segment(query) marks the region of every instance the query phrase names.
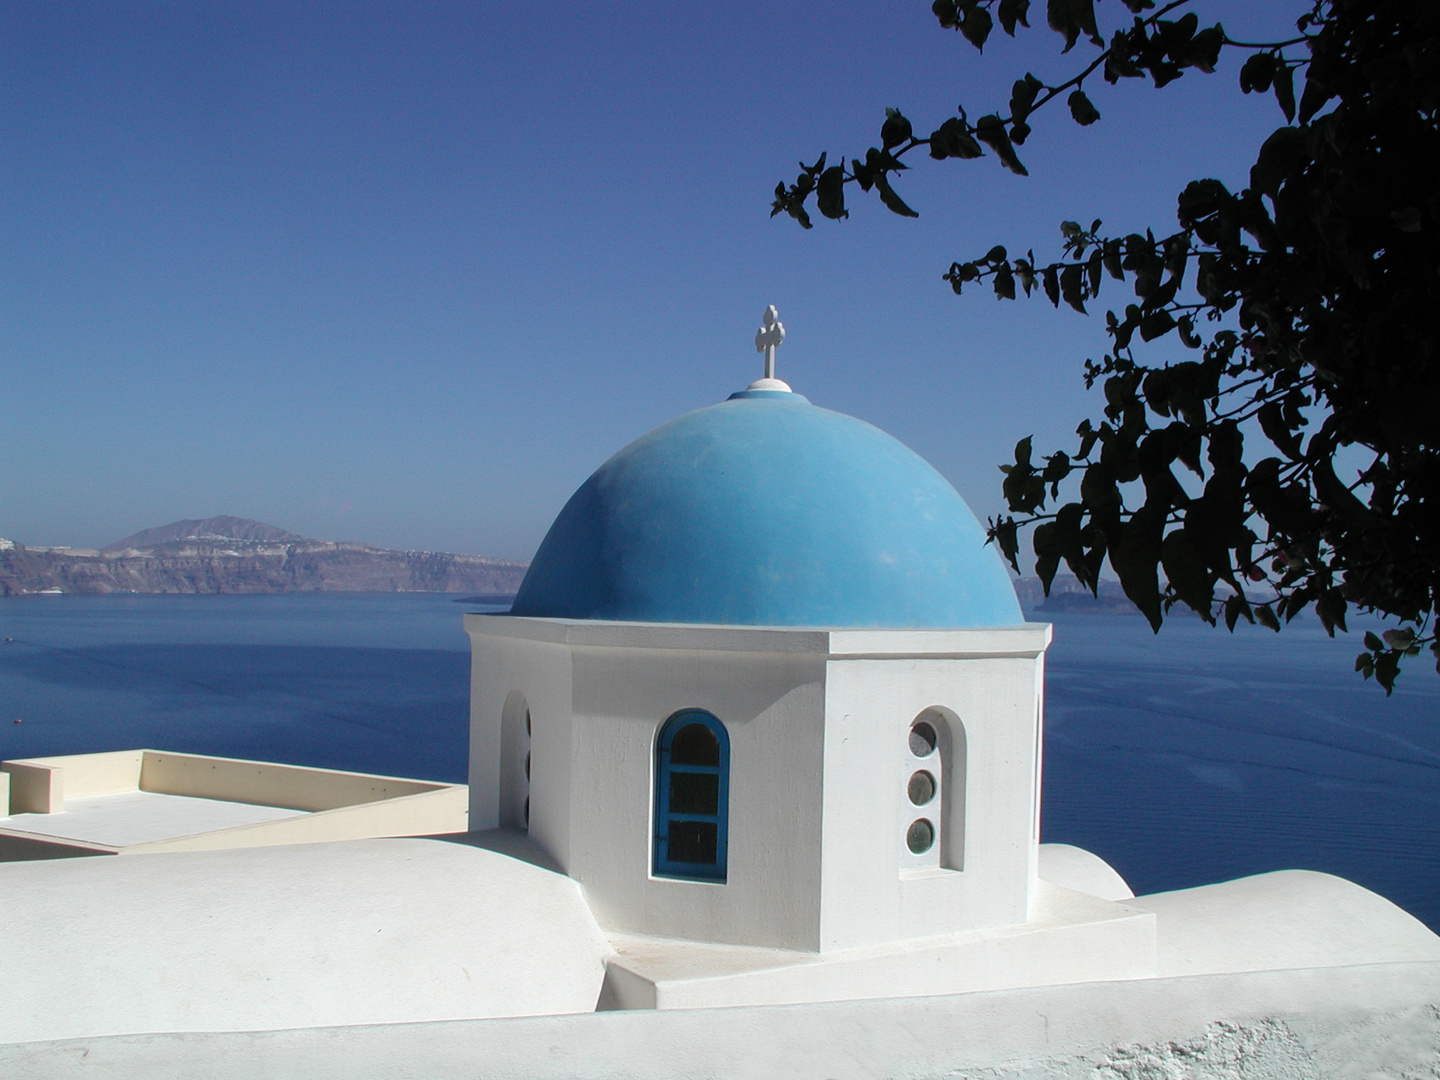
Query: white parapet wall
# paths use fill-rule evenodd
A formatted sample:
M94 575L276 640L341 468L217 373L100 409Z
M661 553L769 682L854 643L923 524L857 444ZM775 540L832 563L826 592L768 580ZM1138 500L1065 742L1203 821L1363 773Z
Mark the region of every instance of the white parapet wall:
M1322 1077L1431 1077L1440 1042L1440 963L1410 963L1083 984L913 999L661 1012L610 1012L585 1015L338 1027L304 1030L140 1034L0 1045L0 1073L36 1080L149 1080L164 1076L203 1076L210 1080L269 1080L274 1077L374 1080L420 1076L432 1080L572 1080L669 1080L681 1076L758 1080L792 1077L916 1080L962 1076L978 1080L1181 1077L1191 1080L1317 1080Z
M63 808L64 797L63 774L57 767L37 761L6 762L3 768L10 781L9 804L11 813L51 814L60 812Z
M0 860L91 854L130 854L261 846L362 838L464 832L468 824L468 791L464 785L146 749L7 761L0 768L10 789L9 816L0 817Z

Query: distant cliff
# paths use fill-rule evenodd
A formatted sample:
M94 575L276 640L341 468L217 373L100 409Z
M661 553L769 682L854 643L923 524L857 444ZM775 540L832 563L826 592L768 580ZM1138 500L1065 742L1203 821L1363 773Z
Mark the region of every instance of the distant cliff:
M230 516L184 521L138 533L103 549L29 548L12 541L0 540L0 595L48 592L81 593L276 593L306 591L474 593L512 595L524 574L527 564L479 556L425 551L393 551L365 544L314 540L255 521Z
M0 596L47 592L80 593L275 593L305 591L370 592L434 592L483 595L489 601L515 594L527 568L525 563L470 555L417 551L396 551L359 543L314 540L258 521L224 516L180 521L137 533L98 550L66 548L29 548L9 540L0 540ZM1037 578L1021 578L1014 582L1023 609L1042 615L1049 612L1137 613L1114 581L1102 580L1098 599L1069 575L1057 575L1047 599Z
M1052 583L1048 598L1038 577L1023 577L1012 581L1023 611L1040 615L1064 612L1079 613L1140 615L1139 611L1125 596L1117 580L1102 579L1099 583L1099 597L1095 596L1071 574L1057 574Z

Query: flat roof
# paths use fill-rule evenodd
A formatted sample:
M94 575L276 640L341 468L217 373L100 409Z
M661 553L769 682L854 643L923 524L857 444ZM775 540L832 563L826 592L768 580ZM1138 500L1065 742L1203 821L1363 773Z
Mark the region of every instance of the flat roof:
M0 818L0 829L47 839L68 840L111 847L122 847L305 815L308 811L214 799L137 790L116 793L66 798L63 811L55 813L20 813Z

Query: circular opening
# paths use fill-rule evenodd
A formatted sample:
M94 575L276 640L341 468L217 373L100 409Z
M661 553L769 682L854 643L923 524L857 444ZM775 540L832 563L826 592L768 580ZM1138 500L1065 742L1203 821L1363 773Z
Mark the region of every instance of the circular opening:
M917 757L924 757L934 752L937 744L938 738L935 728L929 723L924 721L919 721L912 725L909 737L909 745L911 753Z
M936 782L934 777L929 771L921 770L916 772L910 777L907 790L910 801L917 806L925 805L933 799L936 793Z
M906 836L907 846L912 853L917 855L925 853L933 846L935 836L933 824L926 819L921 818L912 822L907 831Z

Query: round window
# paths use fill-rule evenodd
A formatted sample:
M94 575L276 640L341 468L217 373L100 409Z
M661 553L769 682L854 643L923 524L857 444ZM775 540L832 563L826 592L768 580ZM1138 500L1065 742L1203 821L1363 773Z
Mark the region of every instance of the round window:
M912 853L917 855L925 853L933 846L935 837L934 827L930 821L922 818L912 822L907 831L906 842L909 849Z
M918 770L910 777L907 789L909 799L915 806L922 806L930 802L936 794L936 783L935 778L930 772L923 770Z
M912 725L909 738L909 745L911 753L916 757L925 757L934 752L938 741L937 732L931 724L925 721L919 721Z

